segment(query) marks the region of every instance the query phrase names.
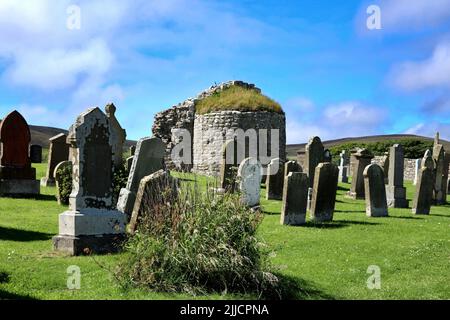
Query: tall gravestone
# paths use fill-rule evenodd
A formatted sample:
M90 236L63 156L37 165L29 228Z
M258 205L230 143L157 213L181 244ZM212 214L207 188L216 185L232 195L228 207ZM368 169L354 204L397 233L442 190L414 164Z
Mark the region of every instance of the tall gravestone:
M332 221L335 207L337 187L338 183L338 170L337 166L331 163L321 163L317 166L315 174L310 212L312 220L315 222L325 222Z
M372 164L368 166L364 169L365 189L366 215L370 217L383 217L388 216L388 208L387 204L386 191L384 181L384 171L378 164Z
M352 155L352 170L353 174L351 186L350 190L347 194L347 196L353 199L365 199L364 180L364 171L367 166L371 164L371 159L373 159L373 154L369 150L360 148L355 151Z
M413 182L413 185L417 185L418 178L420 169L421 169L422 165L422 160L420 159L416 159L415 162L415 174Z
M283 193L283 197L281 214L280 223L284 225L301 225L306 223L307 200L309 184L309 179L306 173L294 172L290 172L285 178Z
M339 174L339 182L346 183L348 183L348 173L349 158L348 154L346 150L343 150L340 154Z
M260 201L261 176L262 172L262 166L260 162L255 158L245 158L241 163L238 169L238 173L237 177L239 189L241 194L241 200L244 205L250 207L254 207L259 205Z
M384 172L385 180L385 184L388 184L389 182L389 173L390 159L389 152L385 152L385 154L382 159L382 167Z
M266 200L281 200L282 198L284 179L284 165L279 157L271 160L270 164L268 165L266 183Z
M36 195L40 193L40 185L36 178L36 170L31 165L31 161L29 155L29 147L31 138L28 124L19 112L13 111L4 118L0 125L0 141L1 145L0 166L0 196L21 196Z
M316 136L316 137L311 138L305 148L304 172L307 173L310 180L310 187L312 187L314 183L314 178L315 170L318 164L324 162L324 147L322 143L320 138Z
M284 172L285 176L292 172L303 172L303 170L299 163L296 161L287 161L285 164Z
M49 151L48 156L48 164L46 176L41 179L41 186L55 186L55 179L54 172L57 165L62 162L68 161L69 157L69 146L67 143L67 134L61 133L49 139L50 143Z
M59 215L59 235L53 238L54 248L60 251L64 251L73 255L79 255L86 251L100 253L118 251L118 243L124 238L126 218L124 214L114 208L113 196L114 148L117 144L113 137L110 121L104 113L98 108L92 108L79 115L76 121L70 128L67 140L70 144L72 151L72 192L69 199L69 210Z
M30 148L30 159L32 163L42 163L42 146L38 145L31 145Z
M400 144L396 144L390 147L389 162L389 167L388 184L386 187L387 199L389 207L400 208L408 208L409 201L406 198L406 189L403 185L404 179L404 155L403 148Z
M144 177L165 168L164 164L165 150L166 147L160 138L152 138L148 137L139 140L136 147L136 152L133 158L133 162L131 166L126 187L121 189L117 206L118 210L126 214L130 217L132 213L136 199L136 197L140 182Z
M433 200L434 176L434 162L430 150L427 150L421 162L422 164L421 168L419 172L416 187L416 192L413 200L412 209L412 213L417 214L424 215L428 215L430 211Z
M110 123L112 140L114 144L112 147L113 157L113 164L115 168L121 167L123 163L123 146L125 142L126 138L126 131L122 128L115 115L116 109L115 104L111 103L106 105L105 109L106 115L108 118Z
M434 175L435 175L434 192L433 200L435 205L441 205L445 203L445 199L443 187L443 181L445 161L445 151L443 145L438 144L433 147L433 159L435 164Z
M243 155L238 154L241 150L237 141L235 140L229 140L224 143L222 151L222 155L220 171L220 180L221 188L230 191L234 190L235 181L233 181L235 177L235 171L240 165L239 160L243 158Z

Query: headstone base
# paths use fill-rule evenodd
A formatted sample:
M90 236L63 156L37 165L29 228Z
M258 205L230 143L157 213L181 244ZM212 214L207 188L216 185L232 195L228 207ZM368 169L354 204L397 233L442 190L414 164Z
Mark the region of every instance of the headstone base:
M93 253L96 254L115 253L121 251L121 245L126 238L125 234L107 234L103 235L90 235L76 236L60 235L53 237L53 245L55 250L67 253L74 256Z
M36 176L36 169L32 167L28 168L16 168L10 167L0 166L0 177L1 179L10 180L35 180Z
M395 208L408 208L409 206L409 202L406 198L406 188L402 187L395 186L391 186L387 185L386 187L386 191L387 201L388 207Z
M118 211L95 209L86 209L86 212L72 211L67 211L59 215L59 234L77 237L83 235L93 235L116 234L125 233L126 221L127 223L126 215Z
M25 196L40 195L40 182L37 180L0 180L0 196Z
M332 222L333 218L333 212L320 212L314 216L311 216L311 220L313 223L317 223Z
M46 177L42 177L40 181L40 185L44 187L52 187L56 186L56 181L53 179L48 178Z
M282 223L280 224L287 225L298 226L306 224L306 214L291 213L286 213L284 216L284 220L280 222Z
M430 213L430 208L425 209L423 208L418 210L417 208L412 208L412 213L416 215L429 215Z
M375 208L366 207L366 215L369 217L387 217L388 215L388 211L383 208Z

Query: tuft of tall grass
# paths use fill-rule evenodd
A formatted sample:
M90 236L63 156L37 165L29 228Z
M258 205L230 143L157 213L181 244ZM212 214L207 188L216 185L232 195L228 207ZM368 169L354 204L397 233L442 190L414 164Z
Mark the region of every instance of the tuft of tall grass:
M262 213L255 213L241 204L239 195L230 193L219 195L212 191L202 192L198 185L194 184L183 184L176 198L152 204L141 218L137 233L129 238L125 246L126 255L117 268L116 277L125 286L144 287L156 291L189 293L194 295L214 292L249 293L272 297L278 295L278 278L269 271L271 268L268 261L269 253L265 245L255 234L262 220ZM161 190L161 195L171 193Z

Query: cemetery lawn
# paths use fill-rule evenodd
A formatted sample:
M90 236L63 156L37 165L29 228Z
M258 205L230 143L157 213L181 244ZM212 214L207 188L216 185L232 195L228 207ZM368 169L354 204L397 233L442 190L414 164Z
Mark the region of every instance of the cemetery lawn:
M349 184L340 184L333 223L316 226L310 223L302 227L288 227L279 225L281 201L261 201L265 216L258 233L266 242L272 252L271 261L278 270L277 275L290 285L290 299L450 299L450 205L432 208L430 216L413 216L410 209L389 209L390 218L366 218L364 201L345 199L344 194L349 189ZM53 251L51 238L58 232L58 215L66 209L55 202L55 188L41 188L42 195L35 199L16 199L0 198L0 298L39 299L193 299L189 295L158 293L137 289L122 289L117 283L109 270L115 269L121 254L86 257L69 257ZM81 290L67 290L67 268L72 265L80 266L81 272ZM373 264L381 269L381 289L368 290L366 282L370 275L367 270ZM252 296L215 295L194 297L198 299L222 299L257 298ZM415 187L406 181L408 199L412 199ZM45 174L45 164L37 166L39 179ZM207 179L200 178L200 182L203 186ZM266 189L261 189L262 196Z

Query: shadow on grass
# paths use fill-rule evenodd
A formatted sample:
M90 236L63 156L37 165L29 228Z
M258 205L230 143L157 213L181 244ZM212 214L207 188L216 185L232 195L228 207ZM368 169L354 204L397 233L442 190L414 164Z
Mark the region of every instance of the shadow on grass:
M278 278L280 282L280 292L282 300L305 300L309 299L318 300L336 300L337 298L324 292L316 287L313 283L302 279L291 276L283 275L278 273L274 273ZM277 297L262 297L265 299L273 299Z
M349 191L350 189L351 188L347 188L340 186L338 186L337 190L344 191Z
M2 284L9 283L10 279L10 277L8 273L6 272L0 271L0 284Z
M20 295L8 292L0 289L0 300L36 300L35 298L25 295Z
M57 201L57 200L56 196L52 195L51 195L40 194L36 196L32 199L34 199L38 201Z
M450 215L438 214L430 214L430 216L436 216L441 217L450 218Z
M410 220L419 220L423 219L423 217L413 216L407 217L409 216L386 216L388 217L384 217L387 218L399 219Z
M333 212L346 213L366 213L366 211L364 210L336 210Z
M310 221L309 221L304 225L298 227L301 227L311 228L336 229L346 227L353 225L379 225L379 223L363 221L338 220L340 221L334 221L327 223L317 223Z
M48 240L54 235L45 233L11 228L0 227L0 240L13 241L23 242L36 241L41 241Z

